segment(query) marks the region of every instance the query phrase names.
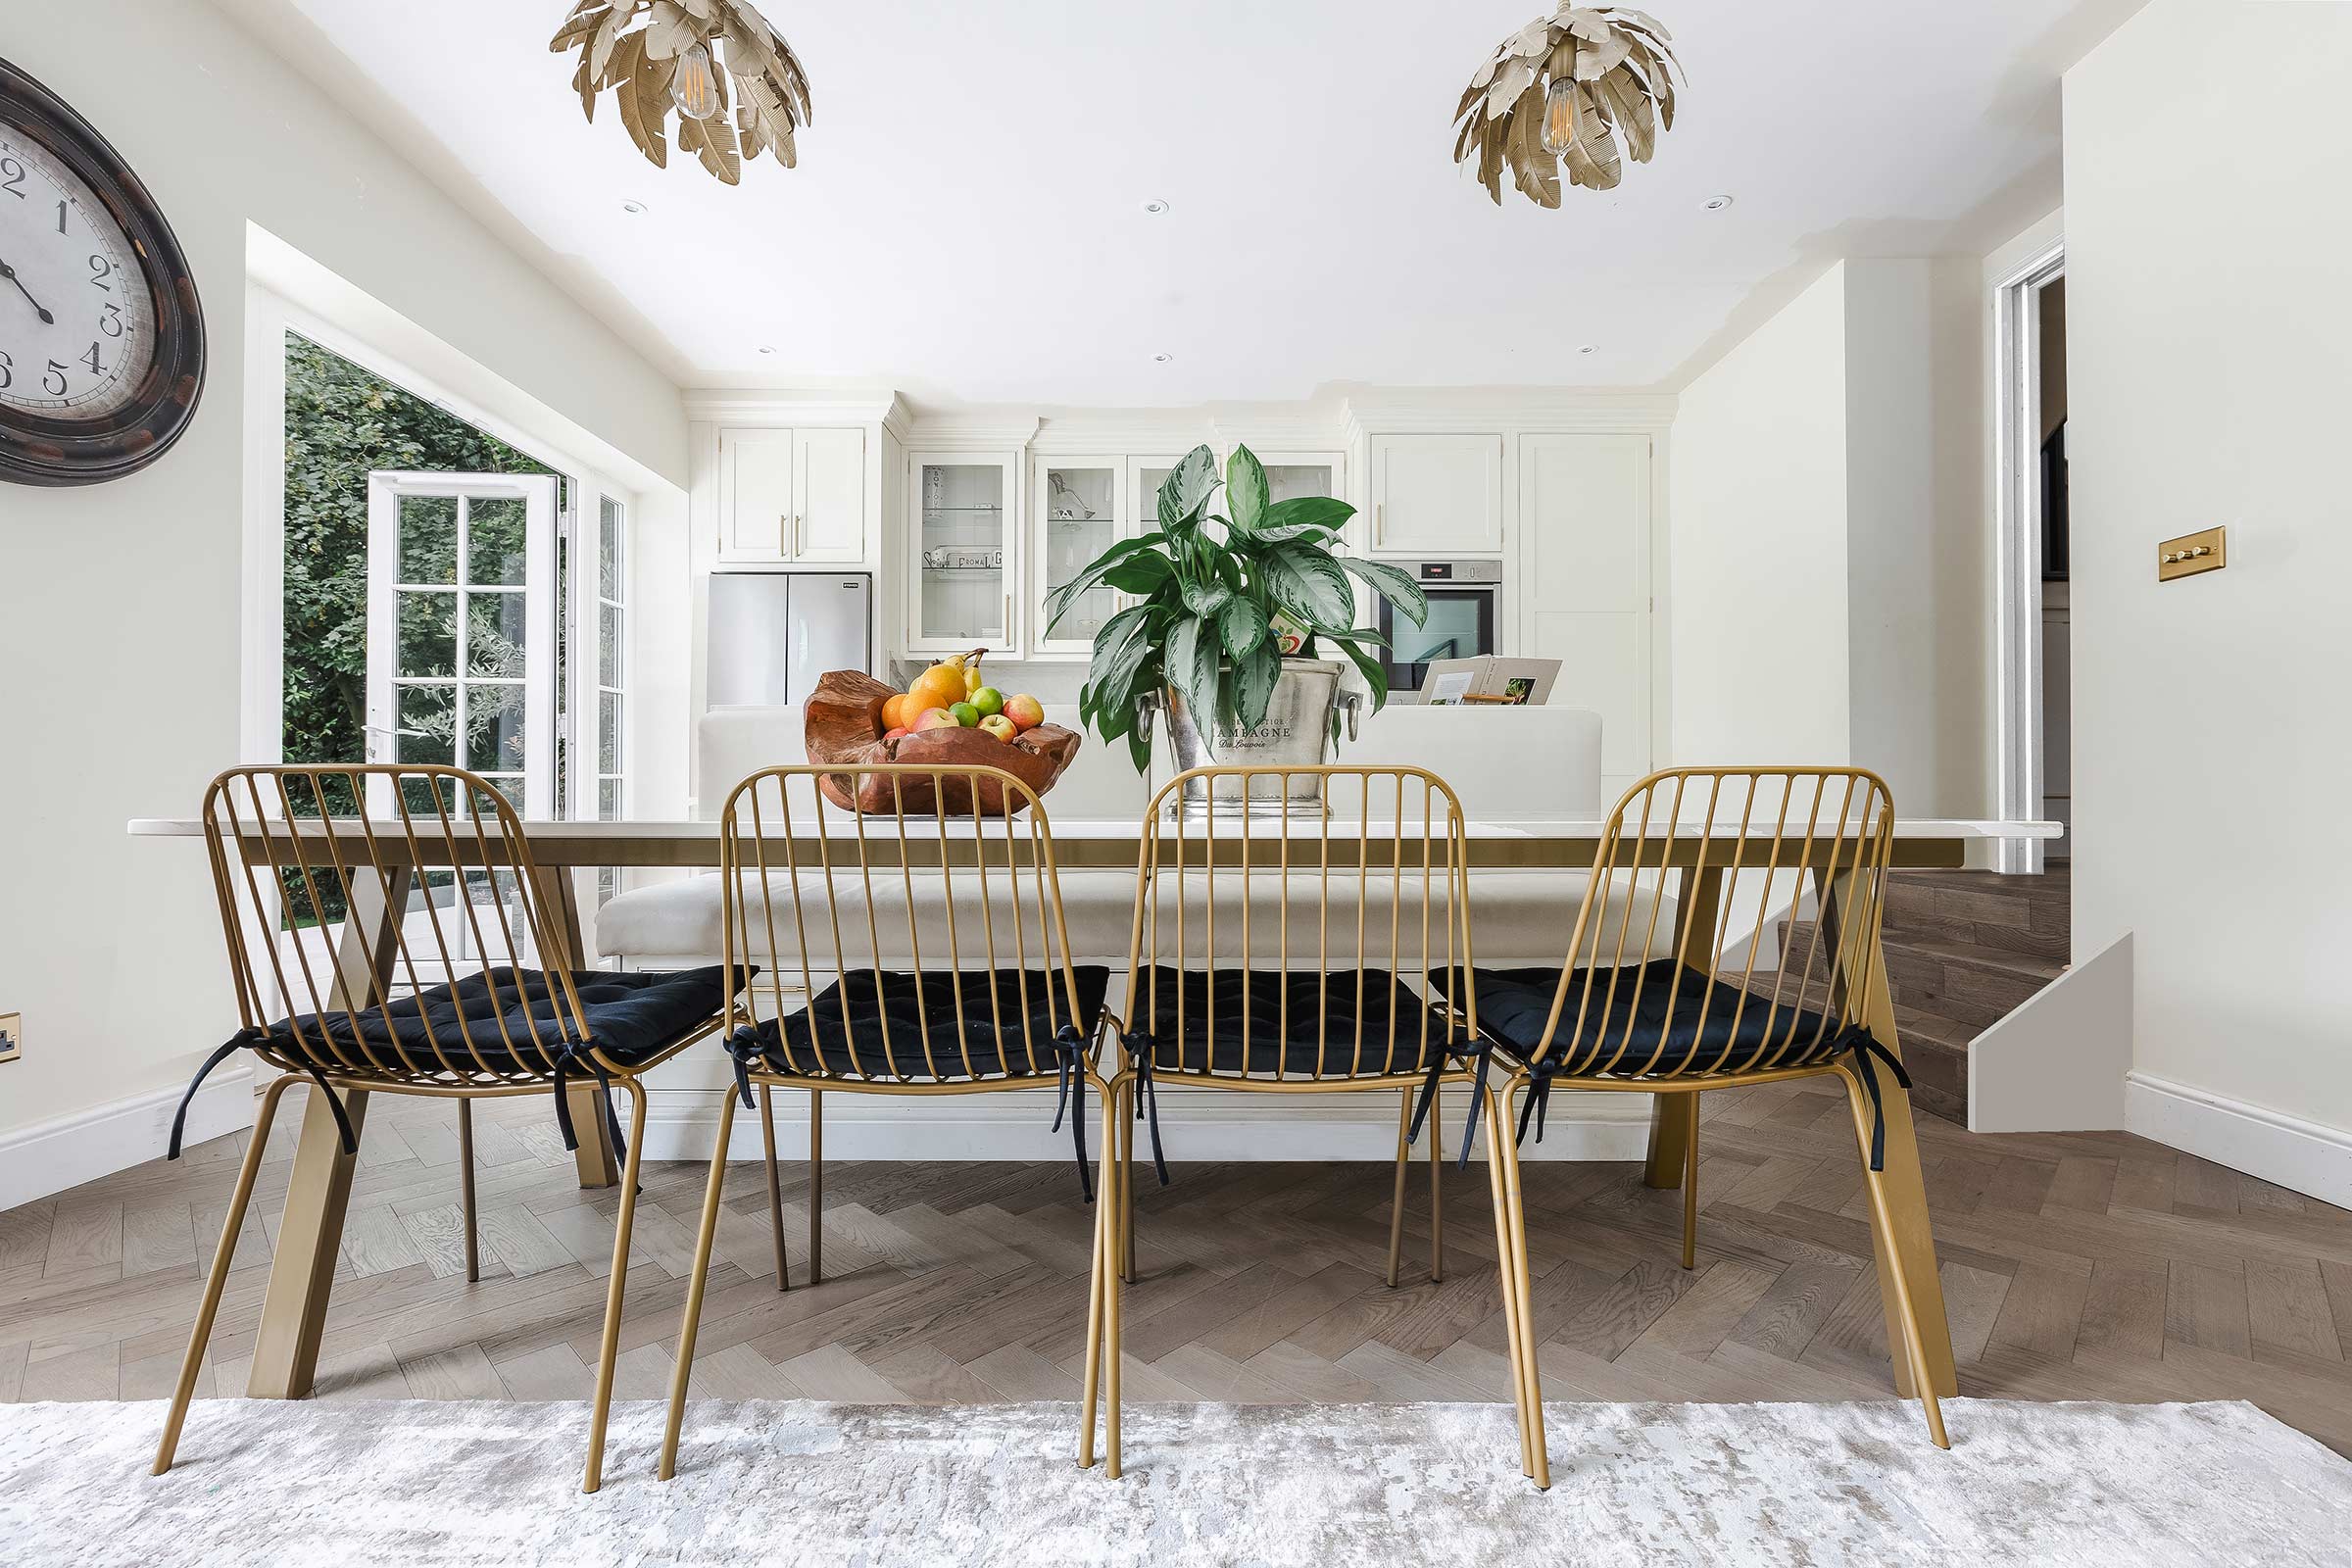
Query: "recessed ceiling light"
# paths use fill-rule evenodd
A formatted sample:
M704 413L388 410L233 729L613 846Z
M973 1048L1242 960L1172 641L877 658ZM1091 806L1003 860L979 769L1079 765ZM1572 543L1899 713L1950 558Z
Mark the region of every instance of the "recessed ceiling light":
M1143 204L1143 212L1152 215L1162 215L1169 211L1169 203L1163 199L1150 199Z
M1166 352L1160 352L1152 355L1153 363L1168 363L1172 361L1173 355Z
M758 347L758 352L762 355L773 355L776 351L773 346L765 345L761 345Z
M1706 199L1703 204L1704 210L1714 212L1725 210L1734 205L1734 198L1728 194L1717 194Z
M1579 347L1578 354L1587 356L1594 354L1597 349L1597 345L1588 344Z
M641 201L633 200L624 200L621 204L621 210L626 214L633 216L642 215L648 211L647 205Z

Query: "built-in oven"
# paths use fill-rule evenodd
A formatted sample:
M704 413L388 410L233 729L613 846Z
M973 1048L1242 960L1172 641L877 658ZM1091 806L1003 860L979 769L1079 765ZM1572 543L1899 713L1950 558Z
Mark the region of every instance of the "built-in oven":
M1378 602L1378 629L1388 642L1380 658L1393 694L1412 693L1421 690L1431 662L1497 654L1502 563L1491 559L1397 563L1412 574L1429 599L1426 622L1417 627L1383 599Z

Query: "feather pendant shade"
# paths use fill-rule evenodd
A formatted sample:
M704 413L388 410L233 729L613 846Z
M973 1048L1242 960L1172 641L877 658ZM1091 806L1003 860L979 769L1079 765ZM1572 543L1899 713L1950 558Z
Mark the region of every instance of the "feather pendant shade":
M1542 207L1557 208L1562 200L1561 165L1569 184L1609 190L1621 182L1623 155L1646 163L1674 117L1676 61L1669 31L1651 16L1629 7L1562 5L1552 17L1537 20L1505 39L1473 78L1457 106L1456 163L1476 157L1477 177L1499 206L1502 176L1507 170L1516 189Z
M766 151L787 169L797 164L794 132L811 121L808 84L801 64L781 35L746 0L576 0L550 43L551 53L576 49L580 58L571 82L591 122L599 94L610 89L624 128L647 159L658 167L667 167L670 113L678 112L674 140L681 151L693 152L708 172L727 184L740 183L742 163Z

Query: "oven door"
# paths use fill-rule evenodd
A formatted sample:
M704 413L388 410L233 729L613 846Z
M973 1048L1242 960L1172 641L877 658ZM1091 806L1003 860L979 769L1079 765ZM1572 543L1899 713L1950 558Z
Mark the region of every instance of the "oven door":
M1385 598L1378 601L1378 628L1390 645L1381 652L1381 662L1393 693L1417 692L1422 688L1431 661L1478 657L1496 653L1496 585L1427 587L1428 616L1420 628L1398 615Z

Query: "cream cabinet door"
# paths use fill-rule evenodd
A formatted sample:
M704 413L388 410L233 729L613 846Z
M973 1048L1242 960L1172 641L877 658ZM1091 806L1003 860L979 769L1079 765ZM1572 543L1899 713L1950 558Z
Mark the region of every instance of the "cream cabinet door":
M795 430L792 453L794 496L791 535L787 542L794 560L811 563L855 563L866 560L865 458L863 430L816 428Z
M796 432L790 429L757 428L723 428L719 431L718 558L723 562L775 563L791 559L794 544L792 519L796 513L795 463Z
M1521 612L1526 655L1563 661L1550 703L1592 710L1602 715L1603 798L1611 798L1652 767L1650 556L1651 552L1650 439L1643 434L1529 434L1520 440Z
M1369 542L1372 553L1431 558L1499 553L1502 547L1502 436L1482 434L1389 434L1370 437L1372 518Z

